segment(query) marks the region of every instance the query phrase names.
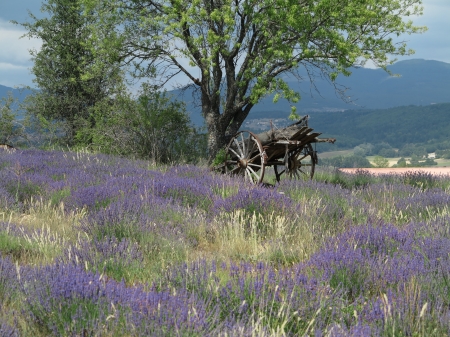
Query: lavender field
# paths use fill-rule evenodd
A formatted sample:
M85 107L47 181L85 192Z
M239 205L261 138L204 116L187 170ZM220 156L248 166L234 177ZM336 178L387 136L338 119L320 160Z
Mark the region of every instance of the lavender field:
M424 173L375 177L361 170L357 175L347 175L328 169L320 169L312 181L284 180L273 188L250 185L242 180L216 174L203 167L190 166L152 167L146 162L82 153L29 150L12 153L0 150L0 336L389 336L450 336L450 177L432 177Z

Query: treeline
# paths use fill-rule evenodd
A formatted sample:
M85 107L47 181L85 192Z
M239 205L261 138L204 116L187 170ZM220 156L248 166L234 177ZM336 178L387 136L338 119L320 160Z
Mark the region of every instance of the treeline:
M322 137L333 137L338 140L333 146L320 146L324 150L349 149L364 144L388 144L388 148L404 149L405 152L411 152L412 148L422 147L423 152L431 153L440 150L450 149L450 103L443 103L424 106L404 106L387 109L367 110L363 109L357 110L349 110L341 112L310 112L310 125L316 130L323 133ZM405 153L400 155L409 156Z
M36 87L22 103L10 95L0 102L0 143L20 147L30 146L41 147L87 148L94 151L151 160L160 163L187 162L196 162L206 157L207 139L205 133L192 125L184 103L173 99L160 89L161 85L144 83L136 93L129 93L130 84L120 56L106 56L98 43L114 33L114 29L101 31L94 29L98 16L88 11L84 1L78 0L48 0L43 3L41 11L48 14L42 19L30 14L31 22L17 23L27 30L26 37L42 39L42 48L38 51L34 50L30 51L34 64L32 70Z
M57 148L88 149L92 151L135 158L151 160L156 163L196 163L205 159L207 154L207 142L206 133L192 125L184 103L173 99L164 92L145 90L136 95L130 95L116 96L114 100L99 102L90 109L91 125L81 118L77 119L77 126L72 136L70 132L71 125L66 120L48 118L43 113L35 114L29 107L40 94L36 94L27 98L24 103L20 103L11 95L0 100L0 144L6 144L20 148L36 147L41 148ZM25 114L24 120L16 118Z

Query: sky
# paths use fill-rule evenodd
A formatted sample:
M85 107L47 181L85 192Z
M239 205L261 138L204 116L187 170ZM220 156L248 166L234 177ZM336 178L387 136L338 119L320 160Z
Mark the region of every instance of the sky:
M28 10L38 17L42 15L40 11L41 1L37 0L0 0L0 85L11 87L33 86L31 70L32 65L29 49L39 50L41 43L35 39L21 38L26 32L22 26L11 24L11 20L22 22L30 21ZM423 0L424 15L413 19L416 25L428 27L428 31L422 34L406 35L401 39L408 41L408 47L415 50L415 54L407 57L398 57L398 61L409 59L417 59L435 60L450 63L450 0Z

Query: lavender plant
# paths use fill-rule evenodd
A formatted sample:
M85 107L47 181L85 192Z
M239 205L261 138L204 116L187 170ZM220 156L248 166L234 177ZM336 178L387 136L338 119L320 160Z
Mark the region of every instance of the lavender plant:
M192 166L152 167L145 162L85 153L28 150L0 154L0 329L3 335L72 336L90 335L97 336L313 336L441 336L450 334L450 281L449 178L412 174L403 177L373 176L364 171L352 176L325 169L317 173L318 180L308 181L283 180L273 188L250 185L243 180L215 174L204 168ZM14 312L19 323L7 318Z

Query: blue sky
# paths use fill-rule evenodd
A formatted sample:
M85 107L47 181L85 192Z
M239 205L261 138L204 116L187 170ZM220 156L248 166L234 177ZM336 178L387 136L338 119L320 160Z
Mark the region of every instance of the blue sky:
M40 12L41 1L37 0L0 0L0 84L5 86L14 87L26 85L33 85L32 80L33 76L30 72L32 65L28 49L40 49L40 41L26 38L19 38L26 32L21 26L13 25L9 20L15 20L19 22L29 21L27 9L37 16L43 15ZM424 15L414 19L415 25L424 25L428 27L428 31L420 35L403 36L402 39L408 41L408 46L416 51L415 55L408 57L399 58L399 60L404 60L408 58L416 58L441 61L450 63L450 0L423 0L424 10Z

